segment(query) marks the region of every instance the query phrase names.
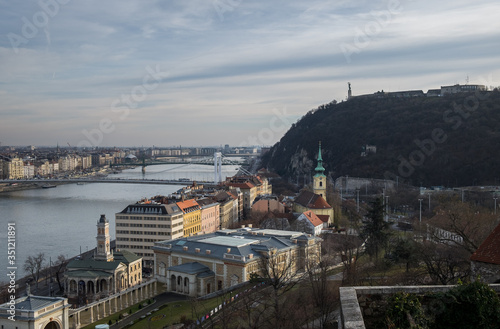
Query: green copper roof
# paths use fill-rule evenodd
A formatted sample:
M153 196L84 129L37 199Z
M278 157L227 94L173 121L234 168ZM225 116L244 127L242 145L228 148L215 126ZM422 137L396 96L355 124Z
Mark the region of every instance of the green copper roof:
M321 140L319 143L319 149L317 161L318 161L317 168L316 166L315 171L318 173L315 175L323 175L324 177L324 173L325 169L322 164L323 160L322 161L321 148Z

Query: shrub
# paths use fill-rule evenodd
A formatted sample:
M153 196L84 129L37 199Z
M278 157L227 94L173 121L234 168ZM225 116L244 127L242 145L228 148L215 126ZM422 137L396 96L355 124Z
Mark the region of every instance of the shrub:
M399 328L397 329L412 328L419 329L427 328L427 321L420 300L416 295L403 292L398 292L390 297L388 301L388 305L386 313L386 323L388 328Z
M435 322L432 328L452 329L471 328L492 329L497 328L500 321L500 299L495 291L486 284L478 281L465 284L460 284L449 291L439 296L439 301L443 303L440 314L435 314Z

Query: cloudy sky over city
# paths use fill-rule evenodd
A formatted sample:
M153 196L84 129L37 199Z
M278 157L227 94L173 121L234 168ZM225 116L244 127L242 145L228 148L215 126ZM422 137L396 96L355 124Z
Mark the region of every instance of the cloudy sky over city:
M246 145L250 144L269 145L277 142L290 126L309 110L333 100L346 100L348 80L355 94L412 89L429 89L459 83L483 84L490 86L500 86L500 19L500 3L495 0L463 1L394 0L382 1L336 1L254 0L86 1L64 0L15 1L0 0L0 145L46 145L99 146Z

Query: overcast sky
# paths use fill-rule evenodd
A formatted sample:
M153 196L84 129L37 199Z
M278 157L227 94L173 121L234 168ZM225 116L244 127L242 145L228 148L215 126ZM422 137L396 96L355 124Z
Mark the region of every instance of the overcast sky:
M500 85L500 2L496 0L461 1L396 0L386 1L247 0L83 1L70 0L10 1L0 0L0 145L47 145L98 146L245 145L249 144L270 145L278 141L290 126L309 110L333 100L346 100L348 80L355 94L412 89L430 89L457 83L465 84L468 76L470 84Z

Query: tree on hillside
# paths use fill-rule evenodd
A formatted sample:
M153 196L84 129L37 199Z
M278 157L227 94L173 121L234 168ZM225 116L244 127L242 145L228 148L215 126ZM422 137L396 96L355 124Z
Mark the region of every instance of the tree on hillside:
M374 256L377 261L380 250L384 247L388 240L390 234L389 229L389 223L384 221L385 206L381 197L377 197L371 204L371 208L363 221L363 224L361 228L360 237L366 241L365 244L366 251L370 256Z

